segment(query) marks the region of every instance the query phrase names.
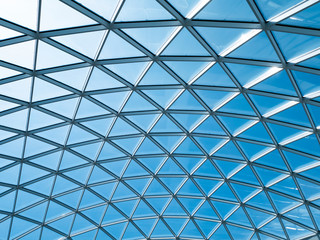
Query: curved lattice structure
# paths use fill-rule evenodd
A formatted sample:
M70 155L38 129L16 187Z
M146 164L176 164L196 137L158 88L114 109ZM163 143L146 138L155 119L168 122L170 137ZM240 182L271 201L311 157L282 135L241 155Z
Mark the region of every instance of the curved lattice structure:
M319 239L320 217L320 30L320 0L314 0L59 0L1 0L0 5L0 234L0 239L98 239L262 239Z

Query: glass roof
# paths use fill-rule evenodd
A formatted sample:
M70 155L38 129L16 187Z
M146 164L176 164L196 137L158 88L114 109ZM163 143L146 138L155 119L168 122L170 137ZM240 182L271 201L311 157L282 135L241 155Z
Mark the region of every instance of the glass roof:
M0 239L47 240L56 239L95 240L118 239L252 239L256 240L277 239L320 239L320 0L314 0L29 0L1 0L0 5Z

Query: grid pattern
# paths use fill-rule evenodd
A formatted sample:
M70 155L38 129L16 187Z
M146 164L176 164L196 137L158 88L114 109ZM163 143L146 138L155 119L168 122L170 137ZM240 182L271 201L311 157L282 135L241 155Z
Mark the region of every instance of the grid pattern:
M260 0L77 0L14 0L0 2L0 239L320 239L320 135L320 5L319 0L294 0L290 1Z

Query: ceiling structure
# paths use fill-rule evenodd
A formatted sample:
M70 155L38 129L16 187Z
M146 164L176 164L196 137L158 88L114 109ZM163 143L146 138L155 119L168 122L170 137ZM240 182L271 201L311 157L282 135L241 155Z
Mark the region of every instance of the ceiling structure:
M9 0L0 3L0 239L259 239L319 239L320 216L320 1L316 0L130 0Z

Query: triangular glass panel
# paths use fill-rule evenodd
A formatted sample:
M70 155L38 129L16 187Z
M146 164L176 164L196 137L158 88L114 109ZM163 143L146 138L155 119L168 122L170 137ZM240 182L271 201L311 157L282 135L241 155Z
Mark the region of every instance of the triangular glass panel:
M158 122L155 125L152 129L151 132L182 132L182 130L165 115L162 115Z
M171 103L174 98L178 95L181 90L177 89L163 89L159 90L145 90L141 91L148 95L148 97L149 97L162 107L165 108Z
M60 171L61 170L72 167L79 165L81 165L87 163L84 159L79 157L79 156L68 151L64 151L60 166L59 167Z
M226 53L228 52L248 37L250 36L251 37L253 31L249 29L224 28L204 27L196 27L196 29L216 52L217 54ZM221 54L224 55L226 54Z
M200 228L203 233L204 233L207 238L211 235L212 231L216 229L217 228L219 224L216 222L215 222L200 220L197 219L195 220L197 224Z
M86 230L93 227L95 226L90 222L81 216L82 215L76 214L72 227L71 233L74 233ZM84 237L83 235L82 237Z
M223 219L225 219L238 208L238 205L236 204L227 203L218 201L211 201L214 206Z
M225 183L224 183L220 185L211 195L212 198L216 198L228 200L236 202L237 200L235 197L235 196L228 185Z
M114 32L110 31L99 56L99 59L105 59L122 58L135 57L139 56L143 56L144 54L132 45L116 34Z
M234 211L230 217L228 217L227 221L229 221L235 223L241 223L241 225L245 225L245 226L249 227L253 226L250 223L250 222L247 217L247 216L244 211L240 206L235 212Z
M91 58L94 58L97 52L98 48L105 33L105 31L96 31L92 32L78 33L76 34L59 36L57 37L53 37L53 39L87 56Z
M204 110L203 106L201 105L189 91L184 91L179 97L170 107L170 109L185 110Z
M126 118L127 118L135 124L142 129L147 132L149 129L153 124L158 117L160 115L154 114L144 114L142 115L138 115L126 116Z
M300 56L310 51L319 47L320 47L320 44L319 37L301 34L292 33L288 33L276 31L272 32L284 56L289 62L291 61L295 62L295 58Z
M195 91L209 107L210 108L215 110L216 109L219 107L224 103L230 99L234 96L234 93L232 92L219 91L203 90L195 90Z
M76 118L82 118L94 116L100 115L107 114L110 112L89 100L82 98L78 109L77 111Z
M149 204L160 214L162 214L162 213L164 209L167 205L170 199L166 197L158 198L160 197L154 198L153 197L151 198L146 199Z
M251 140L261 141L265 142L272 143L270 136L266 130L264 126L261 122L257 122L259 123L255 124L247 130L246 130L239 135L238 136L238 137L242 138L253 139Z
M250 97L258 110L264 117L269 117L279 112L296 104L298 102L293 101L290 101L278 98L262 96L258 95L250 95Z
M132 214L134 209L137 205L138 201L136 200L127 200L129 201L125 201L114 203L115 206L122 211L125 215L130 217Z
M150 181L150 178L144 178L140 179L126 180L125 182L133 188L138 194L142 195L146 187Z
M205 49L198 41L187 29L183 28L175 37L166 48L162 53L162 55L178 55L197 56L208 56L209 54ZM192 46L192 48L191 48L187 46Z
M243 58L250 59L254 59L279 62L280 61L276 53L267 36L264 32L263 32L256 36L251 39L247 42L228 55L230 57Z
M231 185L242 202L244 202L249 201L247 200L251 198L255 195L258 194L261 190L257 188L255 188L245 185L235 183L231 183Z
M285 70L283 70L267 78L261 82L260 82L252 87L252 89L263 91L265 91L275 93L284 94L296 96L296 92Z
M91 129L104 136L105 136L110 127L112 122L113 122L114 118L110 117L112 118L108 118L102 119L94 120L83 122L81 122L81 124Z
M236 238L245 239L250 239L248 238L252 239L251 236L252 236L254 232L250 230L243 228L242 228L235 226L228 225L228 228L231 233L232 236Z
M100 164L102 165L102 166L113 173L118 176L122 176L124 169L127 165L128 161L126 160L118 160L116 161L112 161Z
M243 160L243 157L237 148L231 140L224 145L216 152L215 151L214 156L217 156L227 158L233 158L241 160Z
M187 198L183 197L179 197L179 200L183 205L188 212L192 215L193 215L194 211L198 209L201 204L202 206L203 200L201 199Z
M172 199L172 200L168 206L167 207L164 213L162 214L166 216L170 215L172 216L177 215L181 216L186 215L186 213L183 209L175 199Z
M45 131L39 132L41 133L35 134L41 137L43 137L47 139L55 142L60 144L64 144L65 141L68 133L68 131L70 127L71 126L67 125L65 126L56 128ZM42 121L41 122L42 124Z
M256 160L254 161L257 163L272 167L284 170L288 170L286 165L281 156L278 150L274 150L267 154L260 157Z
M261 145L245 142L237 141L238 144L249 160L252 161L257 159L261 156L273 150L274 148L263 146L265 145Z
M164 162L165 158L163 157L156 157L150 158L146 157L148 158L138 158L137 160L145 166L152 172L154 173L159 169L160 165Z
M265 192L261 191L263 192L261 192L249 200L247 203L249 205L270 211L274 211L272 206L269 201L268 197L266 196Z
M257 211L256 209L246 208L247 211L250 217L257 228L261 227L263 225L267 222L271 220L274 216L261 211Z
M34 65L35 45L35 40L30 40L32 41L26 41L19 43L3 46L0 49L1 60L4 61L18 65L29 69L33 69ZM3 9L5 8L1 8L1 10Z
M120 108L123 104L128 95L128 91L122 91L124 92L119 92L103 94L94 95L93 97L101 102L107 106L117 111L119 111Z
M143 236L137 228L131 223L129 223L124 233L123 238L126 239L139 239L143 238Z
M56 80L79 90L82 90L87 76L89 71L89 68L87 67L83 68L80 68L74 69L58 72L50 73L46 75L53 78Z
M298 202L290 198L287 198L283 196L281 196L277 194L269 192L269 195L271 198L279 213L282 213L287 211L290 209L292 209L297 206L300 205L300 202Z
M115 200L124 199L136 197L137 195L126 186L122 183L120 182L116 188L114 193L112 197L112 200ZM121 205L130 204L131 201L122 201L124 202L120 202L115 206ZM132 215L125 212L126 215L127 213L127 216L131 216Z
M42 41L39 41L37 55L37 66L36 64L37 69L39 69L55 67L63 65L73 64L81 61L77 58L53 46L49 44Z
M261 186L260 185L257 179L252 170L249 166L247 166L243 168L233 176L232 175L231 179L247 183L253 184L259 186Z
M103 0L91 1L81 0L77 0L77 1L94 12L98 14L104 18L110 21L119 2L119 0L109 0L108 3L108 8L101 8L101 4L103 4L106 2Z
M98 143L94 143L81 146L77 147L73 147L72 150L74 150L86 157L92 160L95 159L99 149L100 149L101 143L102 142L96 142Z
M124 85L114 78L112 77L108 74L96 67L94 67L92 72L90 76L89 80L86 87L86 91L100 90L103 89L109 89L121 87L122 87L126 86Z
M167 195L170 193L155 179L153 179L147 190L144 195L150 196L153 195ZM151 204L157 211L160 209L156 208L151 202ZM150 202L149 200L148 202Z
M193 81L193 85L197 85L216 86L235 87L237 87L235 85L230 78L226 73L221 67L219 64L215 64L204 73L194 82Z
M198 169L193 175L197 176L201 176L214 177L222 178L218 171L217 170L208 159L198 168Z
M179 146L175 151L175 153L190 154L198 154L202 155L203 153L189 137L187 137Z
M298 178L296 178L298 183L299 184L302 191L304 195L307 200L313 200L319 198L320 194L320 186L318 184L312 183L308 181Z
M140 220L137 220L133 222L145 233L145 235L149 236L151 232L153 229L153 228L157 221L157 219L144 219Z
M247 100L242 94L240 94L224 105L217 111L220 111L230 113L242 114L249 115L255 115L255 113L252 109ZM241 106L241 108L238 107Z
M211 220L212 219L218 220L219 219L217 215L211 206L208 201L204 201L204 202L200 208L197 211L194 215L201 218L206 218Z
M135 134L140 133L136 129L127 123L127 122L120 118L117 118L115 122L112 127L111 131L109 133L109 137L116 136L124 135Z
M75 27L87 25L92 24L96 24L96 22L67 5L62 2L51 1L49 0L44 0L41 5L41 13L40 30L43 31L51 30L55 29Z
M142 111L151 110L155 110L155 107L145 99L135 92L133 92L127 101L122 111Z
M14 157L21 158L23 153L23 149L25 140L24 139L26 138L21 138L5 143L1 144L0 147L0 153L8 156L12 156Z
M114 188L116 184L116 182L111 182L113 183L109 183L95 186L91 187L91 190L93 190L98 194L102 196L102 198L106 198L106 199L110 200L110 198L113 192Z
M125 218L122 214L111 205L108 205L107 210L102 221L102 224L105 224L115 222L120 220L124 220Z
M190 82L192 80L197 76L208 66L208 62L204 62L198 61L199 62L187 61L166 61L165 64L169 66L182 80L186 82Z
M76 106L78 102L78 98L73 98L67 100L59 101L43 105L42 106L47 109L53 112L64 116L70 118L74 115L74 111Z
M88 207L90 206L100 204L105 202L100 198L90 191L86 189L83 194L81 200L81 204L80 202L79 208L83 208Z
M142 139L141 137L136 137L134 138L126 138L114 140L112 141L114 142L126 151L131 154L136 150L136 148Z
M301 103L300 103L284 110L272 116L272 118L278 120L301 125L305 126L310 127L310 122L303 107Z
M97 165L95 165L91 173L90 178L88 182L88 184L92 184L100 182L107 181L113 179L113 178L110 174L103 170Z
M176 193L177 189L181 187L181 185L185 182L186 178L176 177L160 177L161 182L163 182L166 187L174 194Z
M158 2L154 1L149 1L131 0L127 0L125 3L116 19L117 23L119 21L137 21L158 20L163 20L172 19L173 17L170 13L165 10Z
M145 154L160 154L164 152L152 141L148 138L145 138L144 140L139 147L139 148L136 153L136 155Z
M59 119L52 116L39 111L34 109L31 109L29 124L28 129L31 130L32 130L44 127L50 125L52 125L63 122Z
M188 224L186 225L180 235L180 236L184 237L193 238L202 238L202 234L200 233L195 225L192 220L189 220Z
M113 236L113 239L121 239L121 235L122 236L126 226L127 226L127 223L125 222L121 222L123 223L112 224L114 225L109 225L103 228Z
M209 116L210 117L207 117L205 121L204 121L194 130L192 131L195 133L200 133L211 134L226 135L222 128L220 126L217 122L213 117Z
M30 137L27 137L27 140L25 146L24 157L28 157L34 155L54 149L54 146L41 141L35 139Z
M140 176L149 175L149 173L134 160L131 160L125 171L125 174L124 172L123 177L129 177Z
M204 117L204 115L196 114L173 114L170 116L173 116L187 131L191 131L196 125L198 125Z
M202 163L203 163L204 158L200 158L196 157L197 158L185 157L175 157L175 158L187 172L191 173L192 172Z
M222 181L210 179L200 178L194 178L197 183L205 193L208 196L221 185Z
M75 125L73 125L70 132L68 139L68 144L72 144L76 143L83 142L95 139L98 138L94 135L93 135L87 131Z
M126 33L146 48L153 53L157 53L168 39L173 33L175 29L176 28L170 27L158 27L150 28L146 27L148 28L138 28L124 29L125 34Z
M146 73L143 77L141 81L140 80L139 85L166 85L179 84L179 82L165 70L157 63L153 63Z
M134 218L145 217L155 216L156 213L154 211L150 205L145 202L147 201L140 200L140 201L133 215ZM145 227L147 227L146 225Z
M188 179L183 185L178 192L178 194L186 195L191 196L203 196L203 195L199 190L192 180L190 179Z
M305 238L309 236L314 235L314 232L311 231L304 228L299 225L293 223L285 220L283 220L284 228L285 226L286 231L288 234L290 238L296 238L296 239L300 238ZM299 218L299 221L301 221L301 218Z
M220 169L219 170L228 178L235 174L234 173L239 171L239 169L243 168L244 164L230 161L214 160L214 161ZM198 172L197 170L196 174ZM219 177L221 177L220 174Z
M30 100L30 96L32 80L31 78L26 78L17 81L13 81L8 83L1 84L0 87L0 94L10 97L25 101L29 102Z
M240 21L257 22L257 20L254 14L250 8L248 4L249 3L233 0L219 0L211 2L196 15L196 19L217 20Z
M195 139L208 154L210 155L218 149L219 149L220 146L224 144L226 140L224 139L218 138L200 137L195 137Z
M311 154L318 156L320 156L320 150L319 152L320 147L319 143L315 135L313 134L304 137L298 140L288 144L287 147L295 149L306 153Z
M154 228L153 233L152 231L151 237L173 237L174 235L172 233L163 222L161 219L159 219L157 224Z
M307 226L312 228L314 226L311 219L309 214L308 211L304 205L302 205L284 214L284 216L285 216L294 220L298 222L302 223Z

